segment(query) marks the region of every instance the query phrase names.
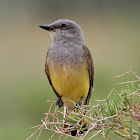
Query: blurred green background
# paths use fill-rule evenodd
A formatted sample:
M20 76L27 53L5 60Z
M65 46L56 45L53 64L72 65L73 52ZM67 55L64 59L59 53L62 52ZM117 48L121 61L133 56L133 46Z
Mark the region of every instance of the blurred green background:
M140 2L133 0L116 0L118 1L110 0L85 0L73 0L69 1L61 0L9 0L0 0L0 140L24 140L34 131L29 129L31 127L40 124L40 120L44 117L44 112L47 112L50 104L46 103L47 99L56 100L56 97L48 83L44 70L45 59L47 50L51 43L51 40L48 32L39 28L38 26L44 24L48 24L58 19L65 18L76 21L82 28L84 32L86 44L90 49L94 60L95 70L95 84L94 88L95 90L90 101L92 104L94 99L105 99L109 92L110 92L116 81L111 79L112 77L126 72L128 67L135 71L139 72L140 68ZM39 140L49 139L51 135L51 132L44 131ZM35 136L30 140L35 140ZM54 139L58 139L57 135Z

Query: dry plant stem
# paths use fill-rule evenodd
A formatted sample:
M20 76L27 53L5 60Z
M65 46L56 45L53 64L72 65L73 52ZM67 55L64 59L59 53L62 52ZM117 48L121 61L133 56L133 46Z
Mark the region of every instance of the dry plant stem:
M42 124L41 127L40 127L33 133L25 140L28 140L35 134L42 128Z
M50 100L45 101L51 103L56 103L56 101L53 101L49 99Z
M134 81L130 81L126 82L118 83L115 85L120 85L127 84L131 83L140 82L140 80L136 80Z
M55 133L65 135L73 138L74 137L70 135L62 132L57 128L57 131L53 129L53 130L48 128L45 123L45 122L42 121L42 122L44 125L46 130L49 130L55 132ZM78 139L77 137L76 139Z
M129 71L124 74L119 75L112 78L113 79L122 77L130 73L130 71Z
M85 115L81 115L83 117L85 117L92 120L93 121L98 121L98 119L95 119L91 117L89 117ZM72 113L76 115L77 115L77 116L81 114L79 114L74 112ZM81 121L83 119L82 117ZM73 118L72 117L72 119L73 119Z
M111 79L119 78L131 73L137 78L140 80L140 77L135 74L138 72L133 72L129 67L128 69L129 71L123 74L116 76L115 76Z
M123 96L126 97L131 95L135 94L137 93L136 92L140 91L140 89L136 89L134 92L128 95ZM136 94L140 94L140 93L138 93Z
M140 82L140 78L137 74L136 76L136 72L134 72L130 69L128 68L129 71L124 74L117 76L113 77L113 79L118 78L119 78L128 74L132 73L138 80L131 81L119 83L115 84L117 85L127 84L131 83Z
M81 136L80 139L81 140L83 140L86 135L95 127L93 126L92 126L86 131L85 135Z
M109 136L105 136L108 138L112 140L116 140L114 139Z
M50 138L49 140L51 140L55 134L55 131Z
M113 131L119 134L120 135L125 138L129 138L129 136L128 135L124 135L118 131Z
M101 102L99 101L106 102L107 101L114 90L114 88L113 88L107 97L107 99L105 100L94 100L97 102Z
M29 128L31 129L36 128L41 126L42 124Z
M100 105L99 104L95 106L90 107L92 108L88 110L85 110L87 111L85 115L86 115L94 109L100 108Z
M40 130L40 131L36 139L37 140L38 140L40 136L42 131L44 128L43 124L41 127L42 127Z
M88 140L92 139L94 137L103 131L104 130L99 130L99 131L89 138Z
M139 81L140 79L140 78L137 74L136 76L136 72L135 74L129 67L128 69Z

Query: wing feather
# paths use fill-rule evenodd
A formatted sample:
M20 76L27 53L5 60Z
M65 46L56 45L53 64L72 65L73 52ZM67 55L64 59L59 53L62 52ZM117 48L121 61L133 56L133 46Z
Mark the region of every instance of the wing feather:
M49 48L46 56L45 68L45 72L49 81L50 84L53 90L58 98L62 98L61 97L57 92L53 86L53 84L52 84L49 72L47 60L49 53Z
M93 87L94 81L94 67L92 57L90 51L86 46L82 46L84 51L85 56L86 56L88 66L89 76L90 82L89 91L85 102L86 106L89 102L89 98L90 99Z

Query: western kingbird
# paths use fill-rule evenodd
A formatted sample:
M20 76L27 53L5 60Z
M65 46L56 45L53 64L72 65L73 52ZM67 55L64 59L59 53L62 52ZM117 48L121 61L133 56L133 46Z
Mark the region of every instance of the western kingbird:
M47 53L45 67L45 71L50 84L57 97L58 97L57 104L60 108L64 103L64 107L69 110L73 110L75 107L73 103L78 103L79 105L84 104L88 104L91 94L93 88L94 74L94 69L93 62L91 54L89 50L85 45L84 37L83 32L79 25L73 21L72 21L65 19L60 19L48 25L41 25L40 27L44 29L49 31L52 41L52 43Z

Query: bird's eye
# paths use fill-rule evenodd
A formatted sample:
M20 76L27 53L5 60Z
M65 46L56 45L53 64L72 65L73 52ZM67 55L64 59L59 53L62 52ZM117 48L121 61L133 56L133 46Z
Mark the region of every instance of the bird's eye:
M66 27L66 24L62 24L62 27Z

